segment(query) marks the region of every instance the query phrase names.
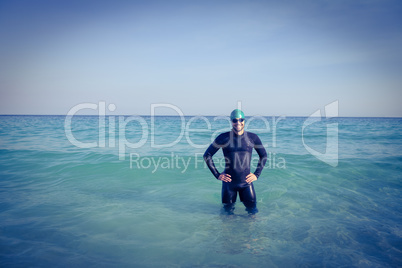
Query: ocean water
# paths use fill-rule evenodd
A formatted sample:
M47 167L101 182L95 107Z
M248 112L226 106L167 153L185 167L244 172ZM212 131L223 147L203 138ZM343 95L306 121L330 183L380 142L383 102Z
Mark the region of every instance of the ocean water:
M277 267L402 267L402 118L334 118L306 125L307 117L269 117L247 118L247 130L257 133L266 147L269 158L261 176L254 184L257 194L259 213L252 217L248 215L239 201L236 205L235 216L221 214L220 185L203 163L202 155L209 144L219 133L231 129L227 117L182 117L113 116L102 118L94 116L0 116L0 267ZM218 152L214 159L221 170L222 153Z

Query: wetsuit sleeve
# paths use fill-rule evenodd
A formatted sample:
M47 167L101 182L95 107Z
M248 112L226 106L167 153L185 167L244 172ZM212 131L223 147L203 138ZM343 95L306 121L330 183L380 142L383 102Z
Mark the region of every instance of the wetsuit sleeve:
M267 159L267 153L260 139L257 135L255 135L254 140L254 148L258 154L259 155L259 159L257 167L254 173L254 175L258 178L260 175L266 163Z
M204 154L203 157L208 167L217 180L218 179L220 174L216 168L214 164L213 158L212 158L214 154L218 151L220 147L217 141L219 139L217 138L208 148Z

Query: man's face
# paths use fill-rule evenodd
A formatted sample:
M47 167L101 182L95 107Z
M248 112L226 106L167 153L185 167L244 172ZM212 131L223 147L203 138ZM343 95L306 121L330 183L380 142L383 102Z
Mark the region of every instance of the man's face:
M245 123L243 118L235 118L237 119L232 119L232 126L235 131L238 132L242 131L244 129L244 125Z

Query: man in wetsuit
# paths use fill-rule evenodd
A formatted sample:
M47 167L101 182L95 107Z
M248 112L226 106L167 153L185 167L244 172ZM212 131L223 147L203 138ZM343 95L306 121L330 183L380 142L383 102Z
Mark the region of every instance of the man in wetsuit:
M220 134L208 148L204 155L204 159L212 173L217 179L222 181L222 202L224 205L224 210L229 214L233 214L234 206L238 193L249 214L254 214L258 212L256 205L256 197L254 187L252 182L257 180L267 160L267 153L259 138L256 134L250 132L244 131L244 114L240 109L235 109L231 114L232 127L231 131ZM221 174L216 168L213 161L213 156L220 148L222 148L225 160L225 169ZM251 157L253 148L257 151L259 158L258 165L253 174L250 170Z

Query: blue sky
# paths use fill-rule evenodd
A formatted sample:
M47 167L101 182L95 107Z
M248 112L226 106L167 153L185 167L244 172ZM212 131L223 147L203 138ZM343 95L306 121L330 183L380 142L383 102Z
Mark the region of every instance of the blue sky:
M227 115L241 101L242 109L249 115L266 115L307 116L331 102L339 100L339 116L402 116L402 2L395 0L252 1L18 1L0 1L0 114L65 114L77 104L106 102L116 104L115 114L150 114L151 103L168 103L178 107L185 115ZM166 109L162 113L175 113Z

